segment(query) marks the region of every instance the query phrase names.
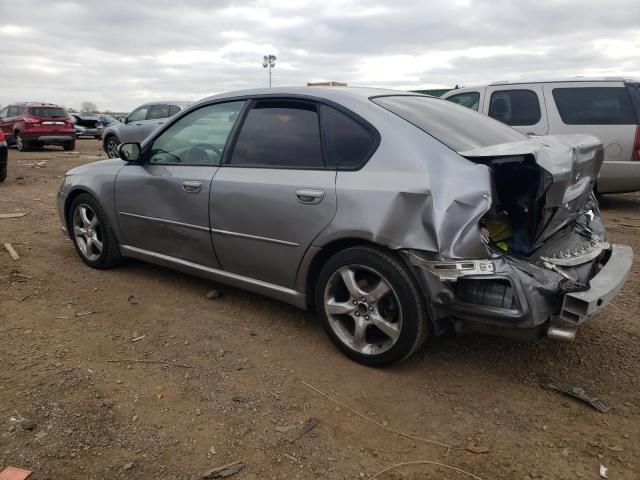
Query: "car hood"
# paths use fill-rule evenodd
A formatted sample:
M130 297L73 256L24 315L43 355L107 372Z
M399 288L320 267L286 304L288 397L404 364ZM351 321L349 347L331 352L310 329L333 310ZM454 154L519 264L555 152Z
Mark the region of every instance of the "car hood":
M96 172L100 170L109 169L120 166L124 166L125 162L120 159L106 159L93 162L73 168L66 173L66 176L86 174Z

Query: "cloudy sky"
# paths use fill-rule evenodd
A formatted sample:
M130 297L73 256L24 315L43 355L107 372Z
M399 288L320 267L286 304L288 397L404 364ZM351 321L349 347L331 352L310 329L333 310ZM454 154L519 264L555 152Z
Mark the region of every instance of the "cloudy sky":
M640 77L640 10L637 0L486 0L306 0L290 1L120 0L92 1L0 0L0 105L19 100L50 101L77 108L82 101L93 101L101 109L128 111L142 102L157 99L196 99L218 92L267 85L267 73L261 66L263 54L273 53L279 58L273 73L274 85L304 85L307 81L340 80L350 84L408 89L469 85L507 79L589 75L616 75Z

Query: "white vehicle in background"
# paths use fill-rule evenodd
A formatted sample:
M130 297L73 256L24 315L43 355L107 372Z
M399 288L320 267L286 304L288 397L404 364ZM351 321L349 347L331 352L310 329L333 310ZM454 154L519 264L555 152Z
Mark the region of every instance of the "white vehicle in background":
M443 94L442 98L472 109L505 123L528 135L590 134L600 138L605 149L605 158L597 184L598 193L620 193L640 191L640 80L631 80L620 78L605 77L601 78L577 78L561 80L528 82L520 81L496 82L489 85L456 89Z

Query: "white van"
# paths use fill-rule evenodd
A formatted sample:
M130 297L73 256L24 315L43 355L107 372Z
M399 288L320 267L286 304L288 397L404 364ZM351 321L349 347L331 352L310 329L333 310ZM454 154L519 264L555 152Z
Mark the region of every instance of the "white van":
M528 135L556 135L581 133L594 135L602 141L605 149L605 159L597 185L598 193L622 193L640 190L640 81L609 77L599 78L579 78L550 81L522 82L518 81L496 82L486 86L455 89L442 95L443 98L497 119Z

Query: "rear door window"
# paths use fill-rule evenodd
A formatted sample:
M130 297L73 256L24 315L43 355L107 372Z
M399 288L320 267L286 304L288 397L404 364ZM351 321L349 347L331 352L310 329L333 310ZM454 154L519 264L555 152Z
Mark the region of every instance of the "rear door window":
M158 119L162 119L170 117L170 109L169 105L159 104L161 105L153 105L150 110L148 118L149 120Z
M451 96L446 98L446 100L471 109L477 111L479 107L480 96L479 92L466 92Z
M568 125L629 125L637 122L628 91L623 87L577 87L573 88L554 88L552 92L558 111L563 122Z
M541 119L540 103L537 94L531 90L521 89L523 90L504 90L492 92L488 115L495 119L512 126L528 126L537 124Z
M329 164L343 170L354 170L363 166L377 146L377 138L372 131L345 114L329 106L321 105L321 118L325 151Z
M13 117L21 115L22 107L16 106L12 106L10 107L9 108L8 117Z
M249 111L241 128L229 163L233 166L304 169L325 167L320 132L318 111L316 103L287 100L256 101Z
M504 143L524 140L529 138L510 127L471 110L441 99L423 96L398 95L373 98L372 101L392 112L424 131L457 152L461 152L473 149Z

